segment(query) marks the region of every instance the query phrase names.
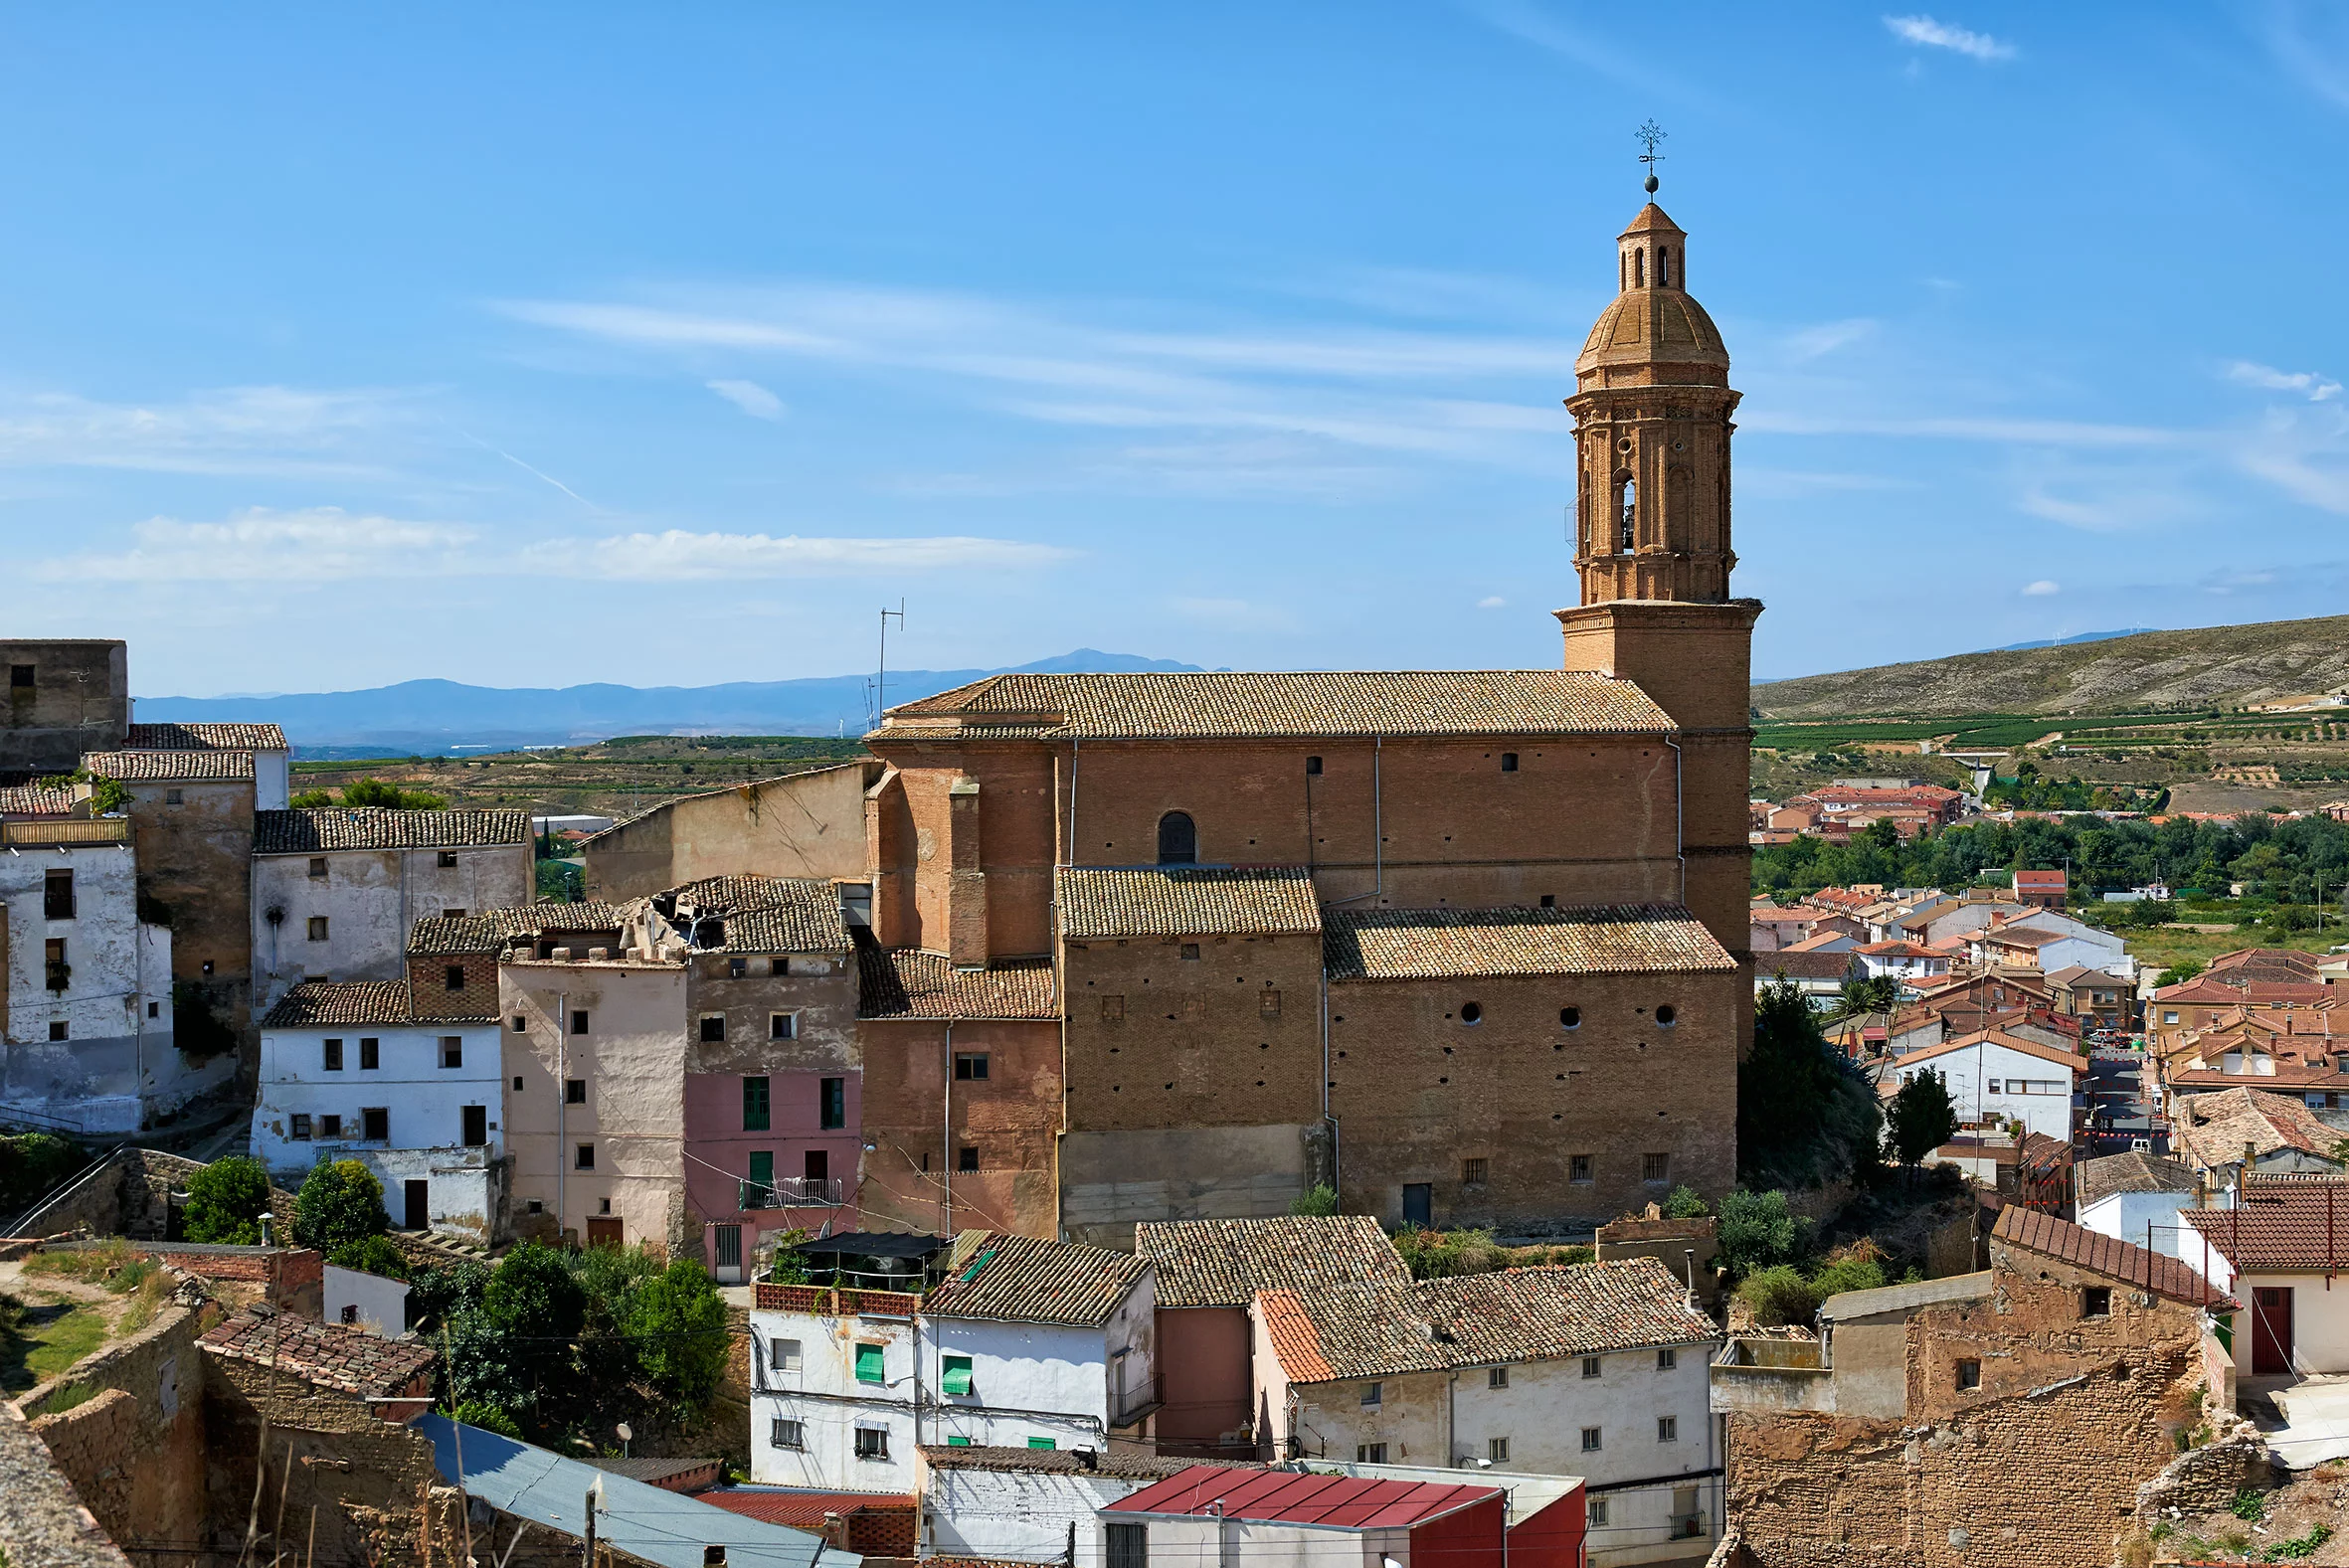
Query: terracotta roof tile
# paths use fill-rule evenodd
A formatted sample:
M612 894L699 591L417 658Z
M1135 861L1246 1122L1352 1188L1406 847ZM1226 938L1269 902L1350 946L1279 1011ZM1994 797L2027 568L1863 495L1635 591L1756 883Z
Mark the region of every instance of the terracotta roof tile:
M420 919L412 929L407 951L416 956L496 953L523 937L617 934L625 924L624 912L617 906L595 902L541 903L459 917L443 916Z
M1366 1215L1321 1217L1287 1216L1248 1219L1143 1222L1136 1226L1135 1252L1158 1267L1157 1301L1160 1307L1246 1307L1258 1292L1286 1287L1307 1289L1350 1283L1382 1283L1399 1289L1410 1284L1409 1271L1377 1222Z
M2177 1098L2171 1107L2172 1138L2179 1152L2200 1168L2211 1169L2241 1160L2247 1143L2257 1158L2286 1148L2325 1158L2342 1135L2313 1115L2298 1098L2239 1087Z
M1987 1043L2034 1057L2065 1068L2076 1077L2086 1071L2087 1061L2076 1054L2018 1034L1992 1028L1951 1037L1931 1046L1902 1054L1898 1059L1903 1068Z
M360 1328L318 1322L264 1308L249 1308L206 1332L200 1341L208 1353L248 1361L359 1398L382 1398L403 1393L438 1360L437 1353L426 1344L409 1340L387 1340Z
M2107 1236L2035 1209L2011 1203L2001 1210L1991 1239L2060 1261L2194 1306L2225 1300L2225 1295L2180 1260Z
M653 896L656 909L666 903L675 924L694 927L697 949L750 954L840 953L852 947L836 885L823 880L739 874L705 879ZM707 920L719 923L714 933L702 926Z
M266 1029L350 1025L400 1025L414 1020L406 981L304 981L296 983L271 1007L259 1026Z
M532 838L529 812L517 809L407 810L370 807L327 807L256 811L254 854L314 853L330 851L528 845Z
M966 1231L959 1235L947 1264L945 1283L930 1291L922 1308L927 1315L1053 1323L1092 1326L1105 1322L1150 1268L1148 1261L1126 1253L1081 1244L1042 1240L992 1231Z
M1210 935L1309 935L1322 930L1319 904L1310 872L1303 868L1231 868L1185 867L1106 869L1062 867L1056 873L1056 906L1064 937L1072 940Z
M280 726L273 723L133 723L127 726L124 749L142 751L231 750L255 751L290 749Z
M889 710L876 737L901 738L944 730L984 735L1059 739L1163 739L1667 734L1676 730L1670 717L1633 683L1584 672L1549 670L1506 671L1052 674L1001 674Z
M883 950L861 928L855 931L859 977L859 1017L869 1019L1057 1019L1052 967L1047 960L998 962L982 969L958 969L947 956L911 950Z
M1676 906L1611 906L1581 909L1394 910L1332 911L1325 934L1325 965L1332 981L1466 975L1551 974L1725 971L1735 962L1687 909Z
M2078 1162L2077 1169L2078 1203L2083 1209L2117 1192L2191 1192L2195 1184L2192 1168L2182 1161L2133 1150Z
M77 803L73 789L33 784L0 786L0 814L23 815L64 815L70 813Z
M88 753L82 761L91 775L126 783L185 782L222 782L252 780L255 776L255 762L251 751L200 750L184 751L126 751Z
M2184 1210L2179 1217L2195 1228L2238 1272L2274 1270L2331 1272L2349 1266L2349 1179L2316 1175L2254 1176L2245 1185L2241 1209Z

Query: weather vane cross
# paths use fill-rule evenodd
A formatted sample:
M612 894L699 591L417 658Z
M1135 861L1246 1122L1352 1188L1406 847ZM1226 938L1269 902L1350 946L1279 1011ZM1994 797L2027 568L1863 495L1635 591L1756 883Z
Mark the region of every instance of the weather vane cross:
M1658 190L1659 183L1654 166L1664 160L1664 155L1657 152L1657 145L1667 138L1667 134L1651 117L1634 134L1636 140L1643 144L1645 151L1636 159L1649 167L1644 189L1652 195Z

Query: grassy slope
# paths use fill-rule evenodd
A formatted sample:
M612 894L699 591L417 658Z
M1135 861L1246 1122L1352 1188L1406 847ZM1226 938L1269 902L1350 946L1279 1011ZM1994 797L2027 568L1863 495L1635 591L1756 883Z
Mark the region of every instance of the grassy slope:
M1753 703L1767 719L1833 719L1874 715L1999 713L2108 712L2143 705L2204 704L2235 706L2349 684L2349 615L2153 633L2066 647L1966 655L1772 682L1753 687Z

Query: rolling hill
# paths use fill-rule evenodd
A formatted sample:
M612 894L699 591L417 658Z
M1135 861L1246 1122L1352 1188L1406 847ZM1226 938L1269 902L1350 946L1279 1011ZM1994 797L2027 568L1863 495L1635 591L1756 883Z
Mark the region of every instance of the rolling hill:
M1762 719L1779 721L1973 713L2045 714L2117 711L2171 705L2239 706L2349 686L2349 615L2147 633L2027 649L1994 651L1773 681L1752 687L1752 704Z

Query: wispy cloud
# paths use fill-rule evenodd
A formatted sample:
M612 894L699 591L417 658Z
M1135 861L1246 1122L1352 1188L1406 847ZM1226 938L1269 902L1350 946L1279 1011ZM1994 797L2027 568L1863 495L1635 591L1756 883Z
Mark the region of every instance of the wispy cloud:
M2296 0L2273 0L2258 10L2265 43L2274 59L2304 86L2338 107L2349 108L2349 20L2337 5Z
M1615 49L1570 26L1529 0L1462 0L1462 8L1489 26L1616 82L1666 97L1687 100L1692 94L1683 86L1650 70L1634 56Z
M786 415L786 408L781 399L768 389L753 381L737 379L714 379L705 383L707 389L733 404L744 413L760 420L779 421Z
M2026 586L2020 591L2024 597L2050 597L2058 595L2061 591L2060 585L2055 580L2036 580Z
M1865 318L1851 319L1817 324L1788 334L1783 341L1783 349L1789 357L1798 361L1814 360L1870 338L1877 334L1878 322Z
M267 385L200 391L172 401L139 404L107 403L57 392L0 399L0 465L105 467L199 474L356 476L381 472L373 438L413 418L408 395L380 390L313 391Z
M1888 29L1900 41L1916 46L1950 51L1981 62L1997 62L2015 58L2017 51L2012 45L1985 34L1942 22L1922 14L1906 16L1885 16L1883 20Z
M2235 382L2264 390L2295 392L2314 402L2328 401L2339 397L2343 389L2341 383L2313 372L2286 372L2250 361L2234 361L2226 367L2227 378Z
M601 538L544 541L522 550L519 563L533 574L618 581L668 582L875 575L885 573L1039 568L1073 559L1073 552L1036 543L963 536L908 538L813 538L790 535L703 533L675 530Z
M1490 596L1477 601L1477 608L1483 610L1494 610L1506 608L1507 600L1500 596Z
M2068 447L2151 447L2207 444L2215 438L2207 433L2187 430L2028 418L1971 417L1870 418L1788 412L1746 414L1740 410L1740 429L1799 435L1856 435L1926 437Z
M2254 430L2230 447L2237 463L2246 471L2277 487L2301 503L2338 515L2349 515L2349 408L2329 402L2319 408L2273 408Z

